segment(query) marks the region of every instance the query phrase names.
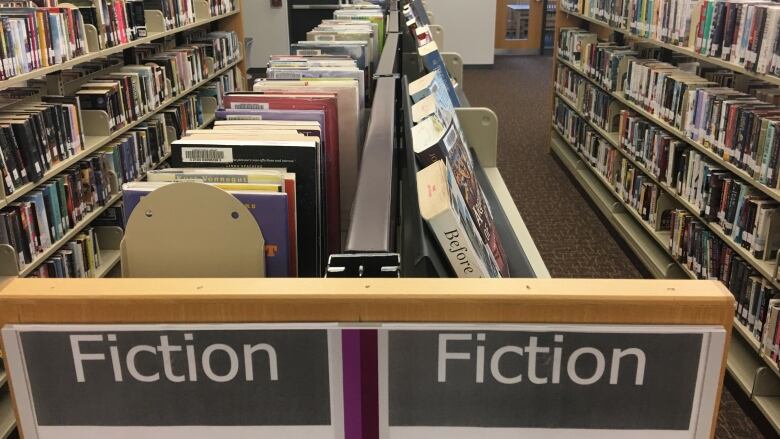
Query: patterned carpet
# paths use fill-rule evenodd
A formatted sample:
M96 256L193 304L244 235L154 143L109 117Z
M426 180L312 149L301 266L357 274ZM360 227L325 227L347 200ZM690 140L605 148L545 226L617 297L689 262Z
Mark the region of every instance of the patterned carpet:
M552 62L550 57L530 56L526 57L497 57L494 68L465 69L464 88L472 106L491 107L499 117L499 168L552 277L597 278L642 278L644 270L637 267L633 257L590 204L587 195L583 194L564 168L549 152L552 99ZM739 395L735 398L729 390L742 391L730 385L724 389L718 421L716 439L758 439L777 437L771 430L772 436L764 436L744 410L753 410L752 404ZM768 426L761 424L761 431L769 432ZM761 419L757 413L752 418Z
M494 69L466 69L464 88L472 106L491 107L499 117L499 168L550 272L553 277L614 278L637 278L642 276L594 212L567 173L549 153L552 98L552 82L551 57L497 57Z

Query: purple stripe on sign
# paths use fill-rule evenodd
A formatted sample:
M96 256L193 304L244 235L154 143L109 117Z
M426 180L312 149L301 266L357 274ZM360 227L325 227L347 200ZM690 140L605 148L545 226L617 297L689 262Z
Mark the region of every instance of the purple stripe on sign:
M363 439L362 386L362 375L361 371L362 367L361 354L361 330L342 330L343 387L344 413L344 423L345 439Z

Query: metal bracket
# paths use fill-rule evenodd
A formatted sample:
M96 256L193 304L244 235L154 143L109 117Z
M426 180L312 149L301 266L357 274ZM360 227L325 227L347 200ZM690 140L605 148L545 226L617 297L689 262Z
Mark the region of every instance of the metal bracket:
M497 162L498 119L496 114L490 108L472 107L463 107L455 109L459 122L466 138L468 144L476 153L482 166L486 168L495 167Z
M440 52L443 59L446 67L449 73L461 88L463 88L464 70L462 57L458 53L452 52Z
M437 46L440 51L444 51L444 28L440 25L434 25L432 24L428 26L431 33L433 39Z
M325 277L342 278L367 277L375 278L379 277L388 278L400 278L400 255L396 253L356 253L354 254L338 254L330 256L326 274Z

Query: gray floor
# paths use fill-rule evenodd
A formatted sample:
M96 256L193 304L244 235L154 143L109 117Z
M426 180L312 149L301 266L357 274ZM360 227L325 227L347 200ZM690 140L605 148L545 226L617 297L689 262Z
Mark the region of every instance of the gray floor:
M526 57L497 57L494 68L465 69L464 88L472 105L492 108L499 117L499 168L535 242L549 270L553 277L598 278L641 278L642 274L632 261L633 260L578 189L565 170L549 152L552 100L552 62L550 57L530 56ZM760 439L764 437L728 390L724 389L718 421L716 439ZM749 409L750 402L741 401Z

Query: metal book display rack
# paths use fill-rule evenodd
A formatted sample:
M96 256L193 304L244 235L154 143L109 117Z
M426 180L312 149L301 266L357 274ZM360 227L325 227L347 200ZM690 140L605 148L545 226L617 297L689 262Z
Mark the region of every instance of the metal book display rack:
M345 253L331 256L328 277L438 277L447 276L446 261L441 259L435 242L431 242L418 212L415 173L417 169L411 146L410 102L405 86L423 73L415 42L403 28L396 27L397 20L390 20L389 34L376 76L376 93L359 176L358 190L353 208ZM496 115L488 108L471 108L463 91L463 60L457 53L442 52L446 67L457 83L462 107L456 110L469 144L474 150L478 161L477 176L490 203L510 262L510 270L516 277L550 277L496 166L498 121ZM441 49L444 41L444 28L431 24L430 28ZM397 107L403 107L402 117L394 115ZM399 61L400 58L400 69L392 69Z
M250 212L239 200L223 190L203 183L188 183L182 182L161 187L142 198L129 217L121 247L123 277L177 277L181 278L202 277L265 277L265 266L264 240L260 228Z

